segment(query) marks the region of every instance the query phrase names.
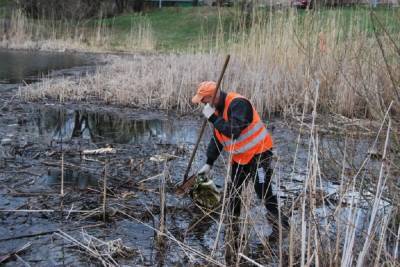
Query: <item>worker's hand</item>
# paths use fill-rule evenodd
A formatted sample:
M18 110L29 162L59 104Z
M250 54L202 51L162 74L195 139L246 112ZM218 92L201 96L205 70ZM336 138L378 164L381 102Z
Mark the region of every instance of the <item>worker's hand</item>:
M207 164L206 164L198 171L198 175L205 175L209 173L211 169L211 165Z
M202 111L202 112L207 119L209 119L210 118L213 113L214 115L215 109L216 108L212 107L208 102L204 107Z

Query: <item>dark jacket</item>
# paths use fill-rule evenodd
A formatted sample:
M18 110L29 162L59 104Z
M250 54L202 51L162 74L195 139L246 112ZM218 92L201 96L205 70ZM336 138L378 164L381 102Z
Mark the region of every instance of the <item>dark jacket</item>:
M216 129L224 135L230 137L234 139L238 138L243 130L252 122L253 118L253 109L251 104L247 99L241 98L233 99L228 108L228 121L225 121L222 116L225 106L225 102L227 94L221 90L220 98L216 108L220 115L218 116L214 114L208 120L213 124ZM214 134L210 141L208 145L207 152L207 164L212 165L218 157L223 148L222 144L217 139Z

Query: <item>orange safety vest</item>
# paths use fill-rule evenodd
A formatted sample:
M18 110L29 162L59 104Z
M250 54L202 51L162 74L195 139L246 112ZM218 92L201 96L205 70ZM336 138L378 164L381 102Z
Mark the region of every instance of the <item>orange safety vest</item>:
M248 164L254 156L261 153L271 149L273 147L273 143L272 138L268 132L258 113L252 105L253 113L253 119L251 123L241 132L238 138L233 139L224 135L216 129L214 127L215 135L220 143L224 146L224 150L232 154L232 160L237 163L243 165ZM239 94L231 92L226 95L225 104L223 112L223 119L228 122L228 110L229 106L233 99L238 98L246 98Z

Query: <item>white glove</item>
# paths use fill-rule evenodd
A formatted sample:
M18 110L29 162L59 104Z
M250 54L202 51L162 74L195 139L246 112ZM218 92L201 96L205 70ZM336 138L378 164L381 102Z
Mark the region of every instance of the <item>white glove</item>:
M198 172L198 174L202 174L205 175L209 173L211 169L211 165L207 164L205 164Z
M213 108L208 102L204 107L202 111L203 115L208 119L210 118L213 113L214 115L215 110L214 106Z

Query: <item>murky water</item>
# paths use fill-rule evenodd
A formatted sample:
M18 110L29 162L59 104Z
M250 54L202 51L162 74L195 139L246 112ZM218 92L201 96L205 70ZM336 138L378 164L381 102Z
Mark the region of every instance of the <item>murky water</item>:
M202 265L206 262L200 258L188 259L176 243L169 241L169 247L162 256L157 245L155 232L150 227L157 227L159 211L158 178L146 180L163 172L165 162L155 162L150 159L159 154L174 155L173 160L167 165L170 179L166 199L168 231L191 247L206 254L210 253L214 247L219 218L206 217L193 204L189 198L179 199L173 192L173 186L181 180L200 126L200 121L191 119L180 119L160 113L133 111L122 112L118 109L83 108L79 109L69 108L59 105L34 105L21 108L10 117L0 117L0 123L5 126L0 131L0 137L12 139L11 144L18 152L12 161L6 159L2 181L8 186L1 189L0 209L21 209L33 204L29 209L58 209L60 201L58 194L61 184L61 167L60 154L64 151L64 189L67 194L63 204L66 210L90 210L100 207L105 159L112 163L108 166L110 193L109 206L136 214L136 221L119 215L110 220L110 230L100 229L87 230L90 234L108 240L122 237L124 244L140 250L141 258L119 259L121 263L132 265L166 265L187 264L190 260ZM307 163L307 143L299 144L296 167L292 169L293 156L297 146L291 141L297 138L297 132L276 121L270 130L275 139L276 168L283 182L279 191L274 183L273 187L283 201L299 195L303 189ZM5 238L10 238L49 229L67 228L67 226L101 222L101 216L89 217L73 213L61 220L59 212L53 212L54 216L44 213L11 213L2 213ZM25 253L25 259L40 266L56 264L86 264L86 257L69 250L60 253L63 244L59 238L50 246L46 244L51 236L33 238L37 254ZM260 236L269 236L271 230L265 219L266 209L254 198L254 207L250 212L254 226L250 232L249 254L256 258L262 251ZM116 148L117 154L82 157L79 151L109 146ZM226 171L225 158L222 154L214 169L215 184L223 186ZM205 149L211 133L208 129L193 166L193 171L205 162ZM334 198L339 190L337 186L325 180L321 187ZM13 242L0 242L8 252L28 238ZM12 173L13 166L30 166L27 173L14 173L11 178L7 173ZM214 255L220 262L224 262L224 249L221 245ZM334 210L321 208L319 216L323 217ZM134 198L125 200L123 196L128 193L134 193ZM224 244L223 227L218 243ZM360 218L364 218L367 213L360 209ZM345 208L341 210L345 219L348 212ZM11 196L9 192L18 192L16 196ZM77 231L75 237L80 238ZM35 196L42 193L43 197ZM148 216L149 211L154 215Z
M80 139L89 141L98 144L140 144L148 142L153 143L186 144L192 144L196 142L198 129L197 125L190 121L183 121L154 114L137 115L133 119L126 116L110 112L99 112L83 110L73 110L61 108L44 107L34 111L29 115L31 119L19 122L25 124L24 128L37 137L48 140L65 141L73 139Z
M64 185L68 187L80 190L84 190L91 186L93 187L99 185L99 180L96 176L89 172L81 170L70 169L66 168L64 171ZM61 181L61 170L53 169L49 169L46 174L38 178L37 183L38 185L42 184L44 187L53 188L60 185Z
M194 262L201 265L207 261L200 258L186 257L180 246L169 240L167 249L163 251L157 246L156 235L152 227L157 227L159 218L158 175L168 168L168 182L166 200L167 215L166 220L169 233L192 248L209 255L214 248L219 227L219 217L204 217L203 213L195 207L189 198L178 199L173 192L174 185L181 180L199 129L200 121L189 119L180 119L160 113L133 111L122 112L117 109L84 108L78 109L54 105L46 106L34 105L21 108L11 116L0 117L0 123L5 126L0 131L0 137L12 139L11 145L1 146L10 152L14 152L14 160L5 160L3 168L5 172L0 178L7 187L0 188L0 209L59 209L60 199L58 194L61 184L61 152L64 152L64 188L66 195L62 206L67 210L91 210L100 208L105 161L110 162L108 166L109 206L130 214L134 219L119 215L112 216L107 227L87 230L91 235L107 240L122 238L125 245L133 247L140 251L140 257L126 259L118 258L119 262L129 265L161 265L172 266ZM306 142L299 144L298 149L292 141L296 139L298 133L279 122L274 122L270 130L275 139L276 171L282 180L280 190L273 183L273 188L284 201L295 197L302 192L305 179L308 151ZM3 233L6 239L44 231L101 222L101 216L89 217L85 214L73 213L61 217L60 212L19 213L11 212L1 213ZM68 249L63 249L63 240L50 235L39 237L18 239L14 241L0 241L7 252L31 240L36 253L25 252L24 259L39 266L63 264L87 264L87 257ZM259 236L269 236L271 230L265 219L266 209L254 198L254 205L249 214L254 225L249 232L248 254L256 259L264 252ZM81 157L80 150L106 147L109 145L116 149L116 154ZM226 171L225 158L223 154L216 165L213 174L216 184L222 186ZM331 201L337 201L338 186L324 179L320 187ZM205 149L211 133L208 129L193 166L193 171L205 162ZM222 228L218 248L213 255L215 259L224 263L224 228ZM325 219L335 208L328 205L316 211L318 216ZM152 161L152 157L161 154L173 155L171 163ZM345 220L351 211L344 207L339 215ZM358 212L360 218L367 218L367 211L361 207ZM15 173L13 165L23 169L27 173ZM293 157L297 148L297 162L292 170ZM72 232L75 238L81 239L80 232ZM132 198L125 199L125 194L133 194ZM359 153L366 155L366 146L363 152L361 148ZM16 261L10 261L6 266L12 266ZM389 203L382 203L383 209ZM366 226L359 224L359 230Z
M13 84L22 82L23 80L28 83L34 81L43 76L48 75L50 71L69 68L77 66L82 66L90 63L87 57L78 54L68 53L70 54L60 53L30 51L16 50L18 51L0 49L0 84Z

